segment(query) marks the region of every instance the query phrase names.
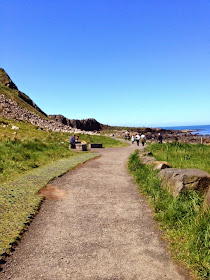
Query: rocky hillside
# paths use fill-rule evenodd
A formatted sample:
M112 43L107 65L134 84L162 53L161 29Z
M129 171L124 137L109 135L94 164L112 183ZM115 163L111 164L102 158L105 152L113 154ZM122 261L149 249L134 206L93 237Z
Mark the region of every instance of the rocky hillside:
M66 131L70 132L75 131L97 131L101 129L102 125L94 119L78 120L68 119L61 115L53 115L49 116L44 112L31 100L29 96L18 90L18 88L13 82L9 76L4 69L0 68L0 114L5 117L21 121L24 120L40 127L46 130L59 131Z
M36 110L45 116L47 116L30 98L30 97L23 93L24 92L19 91L17 87L13 82L9 76L5 71L4 69L0 68L0 84L5 86L10 89L15 90L18 97L27 103L31 106Z

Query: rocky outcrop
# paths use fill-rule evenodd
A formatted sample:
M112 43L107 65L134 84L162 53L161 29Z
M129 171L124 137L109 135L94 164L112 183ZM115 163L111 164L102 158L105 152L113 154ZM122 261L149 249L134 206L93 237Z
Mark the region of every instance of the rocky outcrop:
M161 185L169 190L169 191L173 196L178 197L179 193L183 192L187 190L195 190L202 194L203 194L207 191L210 186L210 175L206 172L202 170L198 169L184 169L170 168L166 168L168 169L164 169L159 172L159 176L162 180L162 181Z
M65 117L61 115L49 115L49 117L53 120L62 124L64 124L72 127L75 128L87 131L99 131L103 125L99 123L99 122L92 118L80 120L76 119L68 119Z
M41 113L45 116L47 116L47 114L40 109L30 98L30 97L23 93L24 92L19 91L17 87L13 82L9 76L5 71L4 69L0 68L0 84L1 84L13 90L16 90L19 97L31 106Z

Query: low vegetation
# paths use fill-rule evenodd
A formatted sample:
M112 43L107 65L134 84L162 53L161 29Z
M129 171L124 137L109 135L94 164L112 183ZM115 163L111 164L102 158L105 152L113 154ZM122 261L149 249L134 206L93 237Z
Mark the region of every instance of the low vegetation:
M169 241L171 250L175 258L183 262L195 272L199 279L209 279L210 264L210 246L209 248L210 240L210 213L203 210L203 197L201 197L194 191L189 191L182 194L177 198L175 198L164 189L160 187L160 180L157 175L157 171L153 170L152 166L141 165L139 158L138 151L130 156L128 164L129 170L133 174L140 191L147 196L151 205L154 209L155 214L155 218L160 224L165 231L165 236ZM162 149L162 150L166 149L169 156L170 152L170 145L164 146L153 145L150 147L152 151ZM171 164L171 162L167 156L163 152L159 154L159 159L166 160ZM194 167L193 163L190 165L181 165L181 167ZM200 165L196 165L197 169L201 167ZM188 148L188 154L190 151L189 146ZM199 162L204 161L200 158ZM199 157L203 157L202 153ZM157 157L156 153L154 152L155 156ZM172 151L174 148L172 145Z
M210 146L199 144L191 144L175 142L171 142L173 143L158 144L158 143L150 145L147 149L152 152L154 156L157 160L161 160L169 162L172 167L177 168L196 168L204 170L209 173L210 173Z

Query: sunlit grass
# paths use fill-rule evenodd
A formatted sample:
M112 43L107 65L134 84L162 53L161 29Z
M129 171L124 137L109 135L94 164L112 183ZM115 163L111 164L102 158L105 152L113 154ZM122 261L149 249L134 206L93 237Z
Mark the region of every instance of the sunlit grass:
M158 143L150 145L148 148L153 154L156 159L157 157L157 160L161 160L169 162L172 167L177 168L196 168L204 170L209 173L210 173L210 146L199 144L191 144L183 143L174 142L170 143L158 144Z
M138 151L130 156L128 166L131 173L133 174L141 192L147 196L155 212L155 218L161 225L165 231L165 235L168 239L170 243L170 247L174 257L183 262L195 272L200 280L209 279L210 275L210 211L203 211L203 197L194 191L189 191L182 194L179 197L175 198L166 190L160 186L160 180L157 175L158 171L153 170L151 166L142 165L139 159ZM160 157L160 159L165 159L167 158Z

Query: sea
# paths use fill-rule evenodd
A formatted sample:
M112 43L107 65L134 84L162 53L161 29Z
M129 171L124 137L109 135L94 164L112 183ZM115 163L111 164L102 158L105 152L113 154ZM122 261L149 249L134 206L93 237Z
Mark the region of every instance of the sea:
M177 130L192 130L194 131L190 133L192 134L196 134L206 136L210 136L210 125L197 125L193 126L181 126L165 127L160 127L164 129Z

